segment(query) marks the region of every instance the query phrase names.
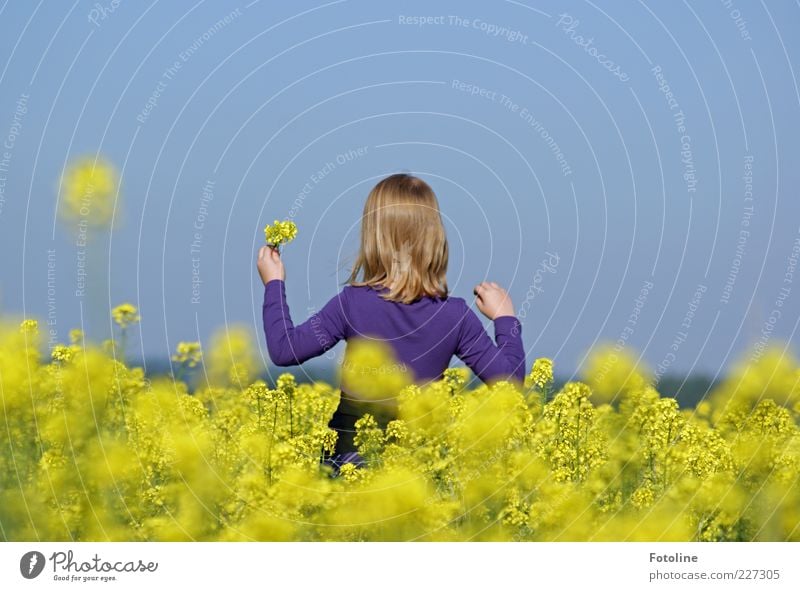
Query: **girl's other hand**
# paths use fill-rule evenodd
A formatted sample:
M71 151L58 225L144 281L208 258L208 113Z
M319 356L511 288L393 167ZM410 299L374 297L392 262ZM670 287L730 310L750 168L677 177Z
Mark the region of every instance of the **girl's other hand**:
M477 296L476 301L478 308L485 316L491 320L504 316L515 316L512 302L506 291L495 282L481 282L474 288L473 292Z
M285 269L277 249L267 246L262 246L259 251L257 262L257 268L263 283L265 284L269 281L275 279L285 280Z

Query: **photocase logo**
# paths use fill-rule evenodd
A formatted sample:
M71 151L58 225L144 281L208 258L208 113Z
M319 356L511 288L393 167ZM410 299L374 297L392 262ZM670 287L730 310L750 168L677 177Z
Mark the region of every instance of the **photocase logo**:
M37 551L30 551L23 555L20 561L20 571L23 577L27 579L33 579L40 575L45 566L45 558L43 554Z

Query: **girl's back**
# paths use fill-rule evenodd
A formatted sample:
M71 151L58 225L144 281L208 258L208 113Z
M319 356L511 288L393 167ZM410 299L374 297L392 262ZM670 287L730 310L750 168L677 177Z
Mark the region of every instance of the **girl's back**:
M419 382L439 379L454 355L465 361L483 381L495 378L515 377L520 380L524 379L525 363L521 340L521 326L514 316L504 316L495 319L496 347L484 330L479 318L467 305L463 298L451 296L441 297L422 296L409 304L387 300L382 297L390 289L348 285L323 308L311 324L317 338L327 343L359 337L376 338L391 345L397 359L411 370L414 380ZM284 332L279 329L267 332L271 356L289 365L297 363L296 357L298 353L305 357L318 349L312 345L313 351L294 350L292 354L286 354L292 349L278 337ZM283 324L284 310L278 306L273 313L265 314Z
M346 286L343 291L344 313L349 325L348 338L355 336L376 337L391 345L398 360L411 370L416 381L437 380L449 364L452 356L456 354L459 337L459 322L464 315L466 305L463 299L450 296L445 298L424 296L411 303L405 304L383 299L379 294L389 292L388 288L375 288L368 286Z
M286 299L284 280L276 279L266 283L263 311L263 318L268 351L273 363L280 366L297 365L328 350L339 341L359 337L377 338L390 344L398 360L409 367L417 381L438 379L449 364L454 354L461 359L485 382L493 378L509 378L524 379L525 362L520 323L515 316L498 316L494 320L496 346L484 329L478 317L461 297L436 297L424 296L408 304L390 301L381 297L389 288L376 289L369 286L347 286L306 322L294 328Z

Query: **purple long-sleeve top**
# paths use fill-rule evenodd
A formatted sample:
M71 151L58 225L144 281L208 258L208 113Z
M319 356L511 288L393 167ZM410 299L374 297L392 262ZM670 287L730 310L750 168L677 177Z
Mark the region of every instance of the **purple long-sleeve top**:
M292 321L285 293L285 281L275 278L264 285L263 320L268 352L273 364L280 366L297 365L328 350L342 340L362 336L377 337L390 344L398 360L412 369L416 383L439 379L455 354L484 382L500 379L524 380L526 368L520 321L514 316L502 316L494 319L495 344L487 333L478 317L461 297L448 296L443 298L424 296L409 304L387 301L379 296L389 289L347 285L321 309L296 327Z

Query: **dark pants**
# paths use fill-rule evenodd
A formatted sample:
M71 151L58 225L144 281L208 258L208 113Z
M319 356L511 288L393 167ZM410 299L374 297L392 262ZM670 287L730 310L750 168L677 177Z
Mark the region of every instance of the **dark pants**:
M371 413L381 427L385 428L387 422L393 418L385 408L386 407L350 398L343 393L339 405L328 426L338 432L338 437L334 453L327 456L324 461L332 465L337 472L341 465L348 462L360 466L365 465L365 461L357 452L357 447L354 442L356 432L355 423L366 413Z

